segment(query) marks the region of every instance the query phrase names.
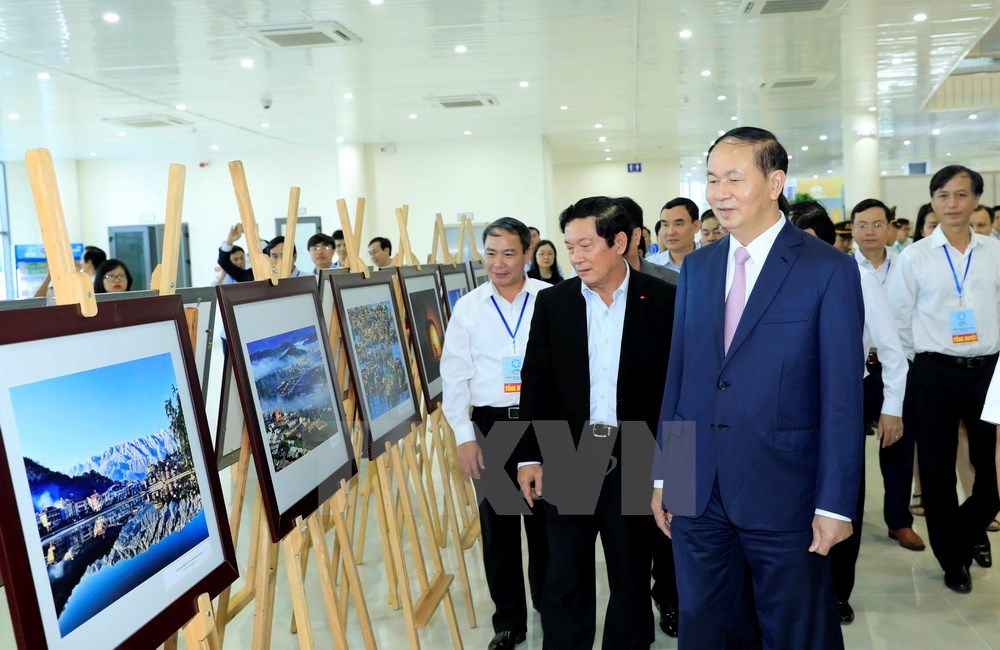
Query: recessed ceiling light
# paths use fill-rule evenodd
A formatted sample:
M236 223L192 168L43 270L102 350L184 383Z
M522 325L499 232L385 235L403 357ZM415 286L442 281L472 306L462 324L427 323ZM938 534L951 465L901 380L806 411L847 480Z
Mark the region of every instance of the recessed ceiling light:
M344 138L342 136L338 136L336 139L337 144L338 143L342 143L344 142Z
M349 100L353 99L354 97L353 93L349 92L347 92L343 94L343 98Z
M712 75L711 71L706 69L706 70L701 71L701 76L706 77L708 77Z
M891 60L892 65L900 65L902 62L902 58L898 57L896 57Z
M787 157L789 160L793 159L793 157L790 153Z
M20 117L18 113L9 113L7 116L9 120L15 121L19 119Z
M824 134L819 136L819 140L822 141L826 141L828 138L828 136Z
M562 111L568 110L569 107L566 105L561 105L560 108L560 110L564 110Z
M977 119L979 115L975 114L970 114L968 117L968 119L973 120Z
M941 132L941 130L939 129L934 129L931 131L932 135L939 135Z
M732 121L738 121L738 116L734 116L736 115L730 117L731 122Z
M913 16L913 20L916 22L922 22L926 20L927 20L927 15L923 13L919 13Z
M869 106L868 109L869 112L875 112L877 111L877 107L875 106Z
M911 141L909 140L904 140L903 143L904 146L909 146L911 143Z
M725 134L725 131L721 130L720 130L717 132L719 136L721 136Z
M241 68L242 67L245 69L250 69L254 67L254 61L249 58L245 58L240 61Z
M37 79L42 81L46 81L51 79L51 75L47 72L40 72L35 75Z
M460 54L465 53L467 52L467 48L465 45L459 44L461 45L457 45L454 49L455 52Z
M809 150L809 148L807 145L803 145L801 148L802 151L804 152Z
M608 137L602 136L601 135L598 139L599 142L606 142L607 138Z
M829 169L827 170L826 171L827 174L832 174L833 172L833 170Z
M945 155L948 157L952 156L953 155L949 152L948 151Z
M462 134L468 136L473 134L471 130L464 130Z
M413 113L412 113L408 115L409 120L410 119L413 120L418 118L417 114Z
M702 155L707 157L709 155L707 151L703 151L705 152L702 152Z
M819 175L815 175L814 173L813 178L814 179L818 179L819 177Z
M220 149L219 145L216 145L214 144L210 146L210 149L213 151L217 151Z
M114 24L120 22L120 16L113 12L106 12L102 17L105 22Z
M697 169L697 167L695 166L693 166L690 168L692 171L696 171Z
M183 111L185 111L187 107L186 108L186 104L180 103L175 106L176 110Z
M259 125L263 128L269 128L270 126L271 125L267 122L263 122Z
M880 174L882 176L886 176L887 174L887 172L885 171L881 171Z
M610 161L613 159L610 157L606 157L605 159L606 161Z
M95 152L90 152L89 155L91 157L96 157L97 155L97 153Z
M690 29L684 29L679 32L679 34L680 38L684 39L688 39L692 37L693 33Z
M376 5L380 5L382 4L384 0L369 0L370 4Z
M601 123L595 123L594 126L595 129L599 129L603 128L603 124Z
M125 131L120 131L115 134L119 137L124 137L127 135Z
M726 96L724 95L718 95L717 98L718 101L724 101L726 100Z
M523 81L519 82L519 87L524 88L526 88L530 86L530 83L527 81Z

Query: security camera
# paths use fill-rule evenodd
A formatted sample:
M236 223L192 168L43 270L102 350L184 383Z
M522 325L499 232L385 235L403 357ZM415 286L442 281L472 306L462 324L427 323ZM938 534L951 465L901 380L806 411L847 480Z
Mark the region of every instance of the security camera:
M260 101L261 107L266 110L271 108L272 104L272 99L268 96L261 96Z

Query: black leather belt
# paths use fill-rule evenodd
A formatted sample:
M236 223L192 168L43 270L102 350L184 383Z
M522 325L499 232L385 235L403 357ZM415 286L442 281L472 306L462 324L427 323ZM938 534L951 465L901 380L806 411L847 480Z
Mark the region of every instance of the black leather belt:
M999 354L995 353L991 355L972 357L963 357L955 356L934 352L923 352L915 355L915 359L920 358L942 365L957 366L970 369L988 367L996 365Z
M603 438L609 437L618 427L600 423L591 423L588 427L594 437Z
M503 407L479 406L473 406L474 412L482 413L494 421L499 420L504 420L517 421L519 418L519 406Z

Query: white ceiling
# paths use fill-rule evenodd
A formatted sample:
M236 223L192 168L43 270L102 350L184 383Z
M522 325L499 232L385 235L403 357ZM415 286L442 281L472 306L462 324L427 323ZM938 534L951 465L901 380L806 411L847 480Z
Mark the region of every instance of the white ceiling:
M772 129L795 155L794 168L802 173L840 172L844 116L877 106L882 168L895 174L905 160L997 160L1000 156L1000 105L930 111L922 109L939 86L1000 18L1000 2L957 0L832 0L841 6L828 15L740 16L741 0L385 0L380 5L363 0L6 0L0 3L0 153L5 160L21 159L26 149L43 145L61 157L137 158L206 156L214 144L224 152L330 148L343 141L381 143L539 135L548 139L557 162L638 159L681 156L683 166L701 165L701 155L717 132L744 123ZM337 20L362 40L361 44L303 49L272 49L246 38L240 27L304 22ZM434 108L428 96L495 94L498 106L460 109ZM117 118L166 114L192 123L183 127L123 128L111 122ZM812 75L824 80L819 88L801 90L760 90L761 85L781 78ZM110 10L121 16L115 25L101 19ZM270 111L260 107L264 94L274 102ZM245 57L253 60L252 69L240 67Z

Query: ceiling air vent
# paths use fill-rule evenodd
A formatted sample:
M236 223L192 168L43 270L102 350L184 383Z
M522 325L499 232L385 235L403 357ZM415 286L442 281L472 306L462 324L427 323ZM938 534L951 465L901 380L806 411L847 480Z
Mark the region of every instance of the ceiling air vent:
M169 127L184 126L188 126L193 123L173 116L165 115L141 115L116 118L104 118L105 121L121 126L134 128Z
M767 16L791 14L817 14L828 15L836 12L844 6L846 0L742 0L738 8L739 16Z
M294 24L272 25L243 27L239 29L240 33L257 42L268 47L286 49L341 45L353 45L361 43L361 39L337 21L313 22Z
M458 108L483 107L498 105L498 100L494 95L478 94L472 95L446 96L428 98L428 100L434 107L447 109Z
M758 87L763 90L795 90L815 88L821 87L825 85L833 78L833 74L816 74L812 75L807 75L783 77L764 81Z

